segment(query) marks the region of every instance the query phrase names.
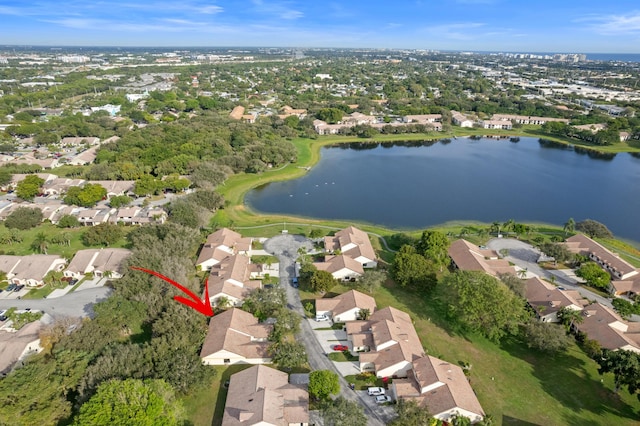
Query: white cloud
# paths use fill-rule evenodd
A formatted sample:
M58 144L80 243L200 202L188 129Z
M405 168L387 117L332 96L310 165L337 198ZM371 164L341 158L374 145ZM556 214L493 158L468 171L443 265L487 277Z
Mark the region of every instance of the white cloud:
M635 34L640 33L640 11L633 11L625 14L598 16L589 16L576 20L576 22L591 22L590 28L602 35L616 35Z
M275 16L287 20L295 20L303 17L304 13L289 6L290 2L267 2L263 0L251 0L254 6L254 9L257 13L266 15Z

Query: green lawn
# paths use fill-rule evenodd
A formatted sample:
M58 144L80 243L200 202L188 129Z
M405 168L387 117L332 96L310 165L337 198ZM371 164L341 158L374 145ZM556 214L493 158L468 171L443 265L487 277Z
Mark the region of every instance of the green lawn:
M223 385L229 379L231 375L250 367L252 365L234 365L230 366L209 366L215 373L206 384L186 395L182 399L188 421L194 426L221 426L222 420L226 398L227 390Z
M598 376L596 363L590 359L574 344L566 354L551 357L531 351L521 342L514 339L495 344L478 335L460 334L449 324L437 302L437 294L420 296L402 289L385 287L376 294L377 307L393 306L410 314L427 353L455 364L468 361L472 366L470 381L486 413L491 414L498 423L515 424L506 419L516 419L522 422L550 425L575 424L602 424L629 425L636 424L640 418L640 402L624 390L618 395L613 394L613 376Z
M53 289L50 285L46 285L42 287L30 290L27 294L23 296L23 299L42 299L49 295L50 293L54 291L54 287Z
M28 230L19 231L22 241L18 243L6 244L0 245L0 249L4 254L21 255L27 255L35 253L31 246L39 233L44 233L49 241L55 235L67 233L71 236L70 245L60 245L49 242L47 249L47 254L57 254L70 260L78 250L89 248L83 244L81 239L82 235L87 229L86 227L73 228L69 229L62 229L50 223L44 223L36 227ZM128 243L124 237L111 247L123 247ZM123 229L125 236L136 227L125 227ZM5 227L2 223L1 227Z

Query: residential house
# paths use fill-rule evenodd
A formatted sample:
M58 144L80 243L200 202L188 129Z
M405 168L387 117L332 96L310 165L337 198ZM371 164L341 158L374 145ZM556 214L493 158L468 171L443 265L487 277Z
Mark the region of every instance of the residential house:
M262 365L257 365L234 374L230 378L222 422L223 426L245 425L276 426L305 426L309 424L309 396L306 385L298 385L289 383L289 377L287 373Z
M426 355L409 315L392 307L388 307L374 312L367 321L351 321L346 323L347 336L355 352L363 351L359 357L359 367L362 372L374 372L377 377L407 377L408 371L412 369L412 362Z
M599 303L594 303L584 308L582 312L583 316L582 322L574 322L572 329L575 331L585 333L589 339L596 340L602 348L612 350L627 350L640 353L640 323L634 322L626 322L617 314L611 309Z
M80 145L85 144L90 146L99 145L100 143L100 139L96 137L65 137L60 141L60 145L65 146L72 146L76 147Z
M623 280L613 280L610 285L610 292L615 296L625 296L632 299L636 297L640 292L640 274L636 274L630 278Z
M511 130L512 128L512 124L510 121L496 120L482 120L479 122L483 129L494 129Z
M213 266L229 255L238 254L242 254L247 256L251 256L251 250L252 238L244 238L238 233L227 228L222 228L208 236L206 241L203 246L196 262L196 267L202 270L208 270Z
M528 304L535 312L538 319L542 322L559 322L557 314L561 309L566 308L581 311L588 302L576 291L560 290L555 286L543 281L537 277L528 279L525 283L526 299Z
M334 322L339 322L354 321L359 319L360 311L366 309L370 314L374 312L376 307L375 298L355 290L351 290L347 292L331 298L316 299L315 303L316 311L316 315L327 315L332 318Z
M15 332L0 330L0 377L9 373L14 365L31 354L41 352L43 348L40 345L40 340L39 333L44 324L39 320L27 324Z
M114 248L104 248L100 249L92 249L80 250L76 253L64 272L64 276L79 279L85 275L91 273L97 277L107 276L111 278L121 278L124 273L124 265L126 260L132 253L128 249Z
M333 236L327 236L324 240L326 253L335 253L339 250L341 254L347 256L360 263L363 268L375 268L377 264L375 252L367 233L357 228L351 226L338 232Z
M56 177L47 181L43 184L43 193L46 195L61 195L67 192L69 188L76 186L83 186L87 182L83 179L79 179L61 178Z
M272 362L267 350L269 345L268 337L272 329L272 325L262 324L251 314L236 308L232 308L211 318L207 335L203 344L200 356L204 365L258 364L263 364Z
M35 165L40 166L42 170L48 169L52 169L60 166L58 159L54 158L37 158L31 154L26 154L12 160L5 162L9 164L24 165Z
M234 107L231 113L229 114L230 118L235 119L233 120L238 120L242 119L245 110L244 106L239 105L235 107Z
M414 400L421 407L426 408L433 417L448 423L456 416L463 416L468 418L472 424L480 421L484 418L485 414L462 369L458 366L431 356L426 356L415 360L412 364L412 368L408 373L407 378L394 379L391 386L397 399Z
M66 263L65 259L57 255L34 254L25 256L0 255L0 271L7 273L7 279L12 283L34 287L44 285L43 279L49 271L61 271L64 267Z
M506 259L501 259L496 251L488 249L483 249L463 239L459 239L451 243L448 252L454 268L462 270L481 271L496 276L499 274L507 273L515 275L516 271L514 267L510 265Z
M525 125L533 124L534 125L542 125L548 122L561 122L567 124L571 121L567 119L547 117L528 116L505 114L494 114L491 118L491 120L498 121L507 121Z
M466 116L458 111L452 111L454 110L451 111L452 117L452 123L458 126L465 128L472 128L474 123L474 121L470 119Z
M420 115L407 115L402 117L403 123L420 124L425 125L429 125L435 123L441 123L442 119L442 114L422 114Z
M241 306L243 301L250 292L261 287L261 281L251 279L251 275L259 269L257 265L250 263L250 258L243 255L229 255L218 263L212 266L210 270L210 274L208 279L209 297L210 302L214 306L218 304L220 298L225 297L232 306Z
M97 155L98 145L88 149L78 154L69 160L66 164L73 165L85 165L93 163Z
M78 221L85 226L95 226L100 224L107 223L109 218L111 214L115 212L115 209L87 209L83 210L80 210L77 214Z
M626 280L634 276L638 275L639 271L629 263L607 249L600 244L588 237L582 234L577 234L567 238L565 244L569 251L573 253L588 256L589 259L597 263L616 280Z
M362 275L364 271L362 264L351 258L345 255L336 255L338 256L327 255L324 262L318 262L313 264L317 269L329 272L336 279L346 281L354 280Z
M135 181L89 181L86 183L95 184L99 184L107 190L107 197L110 198L114 196L130 195L134 195Z

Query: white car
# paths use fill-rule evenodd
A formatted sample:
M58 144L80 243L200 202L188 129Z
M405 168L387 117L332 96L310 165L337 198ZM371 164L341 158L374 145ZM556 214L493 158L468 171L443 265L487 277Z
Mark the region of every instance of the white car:
M328 321L329 319L329 317L328 316L324 314L319 314L321 315L316 314L315 320L318 321Z
M375 401L377 404L381 404L390 403L391 401L391 397L389 396L384 395L380 395L375 397Z
M368 395L371 396L376 396L385 395L385 389L380 387L369 387L368 390Z

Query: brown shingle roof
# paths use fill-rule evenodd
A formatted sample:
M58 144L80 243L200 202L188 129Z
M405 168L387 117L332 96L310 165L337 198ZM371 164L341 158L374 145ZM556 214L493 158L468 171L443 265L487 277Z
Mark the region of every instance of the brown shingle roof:
M623 276L637 272L636 268L607 249L592 239L582 234L577 234L565 240L567 247L571 252L595 256L610 267L615 272L619 272Z
M201 351L201 358L211 355L221 350L225 350L248 358L268 358L267 351L269 343L261 341L252 341L252 339L266 339L271 331L272 327L268 325L259 324L257 319L251 314L236 308L232 308L212 318L209 325L209 329Z
M368 309L370 313L374 312L376 306L375 299L372 297L355 290L351 290L347 292L331 298L320 299L316 299L316 311L332 311L333 315L337 316L350 310L355 308L364 309Z
M504 259L498 259L498 255L495 251L482 249L475 245L463 239L459 239L451 243L448 253L455 265L461 270L480 271L494 275L502 273L507 273L516 274L515 267L509 265L508 261Z
M548 284L536 277L527 280L525 285L527 302L540 314L545 315L555 312L558 312L561 308L573 305L577 308L582 308L582 303L574 298L575 292L569 292L558 290L555 286Z

